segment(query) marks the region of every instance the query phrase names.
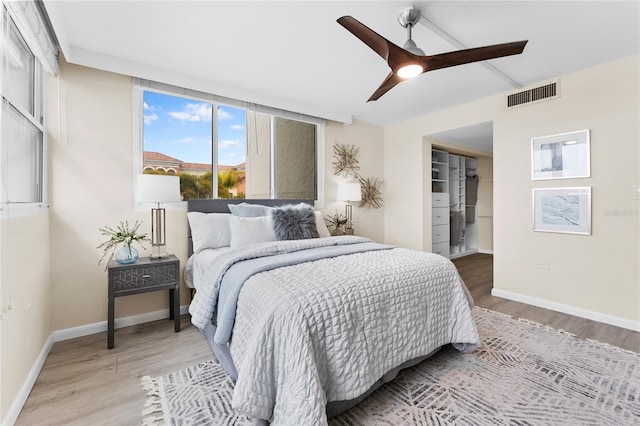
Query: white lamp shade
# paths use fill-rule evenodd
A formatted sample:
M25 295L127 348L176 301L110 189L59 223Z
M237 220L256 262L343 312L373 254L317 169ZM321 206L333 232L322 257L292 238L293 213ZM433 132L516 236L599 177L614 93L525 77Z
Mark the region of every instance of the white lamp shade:
M361 201L361 188L360 183L355 183L338 183L337 188L337 201Z
M141 202L150 202L159 203L161 202L170 203L180 202L180 178L176 176L142 174L137 177L136 197L136 201Z

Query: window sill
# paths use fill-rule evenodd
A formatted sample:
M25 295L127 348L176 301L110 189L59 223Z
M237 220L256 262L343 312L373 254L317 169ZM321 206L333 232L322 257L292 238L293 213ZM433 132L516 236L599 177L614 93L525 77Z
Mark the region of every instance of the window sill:
M49 206L43 203L26 203L22 204L14 203L2 203L0 206L0 218L1 220L40 215L49 214Z

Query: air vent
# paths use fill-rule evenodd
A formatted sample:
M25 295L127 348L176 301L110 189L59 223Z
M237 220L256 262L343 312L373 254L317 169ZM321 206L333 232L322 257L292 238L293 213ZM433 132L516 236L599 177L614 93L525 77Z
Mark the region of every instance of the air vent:
M559 81L555 81L545 85L511 94L507 96L507 107L509 108L521 105L544 100L549 100L559 96Z

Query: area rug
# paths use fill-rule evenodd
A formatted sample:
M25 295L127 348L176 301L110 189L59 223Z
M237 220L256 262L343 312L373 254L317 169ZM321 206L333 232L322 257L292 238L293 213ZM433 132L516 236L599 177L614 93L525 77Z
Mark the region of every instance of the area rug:
M470 354L462 354L448 346L429 359L400 373L396 379L380 388L356 407L330 420L329 425L620 425L640 425L640 354L620 349L603 343L587 340L525 320L519 320L491 311L475 308L473 312L484 346ZM235 412L231 406L233 384L221 367L213 360L162 377L141 379L149 397L144 414L144 424L191 425L254 425L253 421Z

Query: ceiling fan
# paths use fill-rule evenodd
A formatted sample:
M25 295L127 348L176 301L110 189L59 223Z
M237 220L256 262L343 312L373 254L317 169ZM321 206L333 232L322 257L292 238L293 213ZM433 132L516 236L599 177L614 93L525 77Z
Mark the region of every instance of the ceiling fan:
M426 55L415 43L411 38L411 29L420 20L421 12L413 6L409 6L401 11L398 17L399 23L407 29L408 38L402 48L396 45L363 24L351 16L343 16L336 21L385 59L392 71L373 94L367 101L375 101L395 86L405 80L429 71L522 53L528 40L467 49L434 55Z

